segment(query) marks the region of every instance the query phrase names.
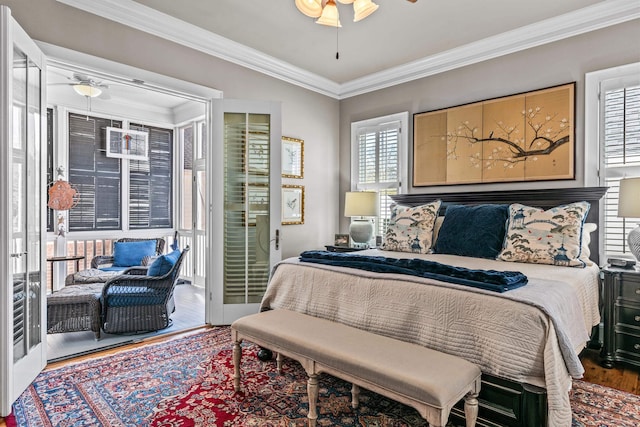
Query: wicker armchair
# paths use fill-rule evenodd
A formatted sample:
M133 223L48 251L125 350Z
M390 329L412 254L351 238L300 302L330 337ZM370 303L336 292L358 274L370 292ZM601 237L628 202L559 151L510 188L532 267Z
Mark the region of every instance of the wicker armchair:
M156 240L156 255L159 255L163 253L165 245L165 241L164 238L121 238L115 241L118 242L132 242L137 241ZM92 258L91 264L91 268L97 269L102 265L109 265L113 264L114 260L113 255L100 255Z
M101 299L102 307L102 329L107 333L139 333L160 330L170 326L170 315L175 309L173 294L183 259L189 250L187 245L169 272L162 276L146 276L146 269L129 268L125 273L108 280L104 286Z

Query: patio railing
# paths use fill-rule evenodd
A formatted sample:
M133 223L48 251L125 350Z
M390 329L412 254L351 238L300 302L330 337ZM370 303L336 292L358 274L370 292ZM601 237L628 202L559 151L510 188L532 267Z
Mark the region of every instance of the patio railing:
M47 258L64 255L73 256L85 256L79 263L80 270L91 268L91 259L98 255L111 255L113 251L113 243L118 239L124 237L142 237L155 238L162 237L166 240L165 252L170 251L170 246L173 242L173 232L153 235L149 233L144 234L138 233L110 233L106 234L90 233L68 233L64 238L48 233L47 237L46 252ZM57 262L47 266L47 289L58 289L62 288L67 275L75 272L76 261ZM204 249L202 254L196 254L193 250L188 252L181 267L180 278L193 282L194 270L194 256L199 260L200 269L204 270ZM182 249L188 245L193 248L191 236L179 234L179 245ZM56 285L52 288L52 281ZM204 244L199 247L204 248Z

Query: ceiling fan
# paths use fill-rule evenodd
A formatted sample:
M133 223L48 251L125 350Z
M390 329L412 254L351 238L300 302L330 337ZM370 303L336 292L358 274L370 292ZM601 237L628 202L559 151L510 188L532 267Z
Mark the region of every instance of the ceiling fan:
M51 85L67 85L72 87L77 94L90 98L98 97L101 99L111 99L108 93L109 85L83 74L74 73L72 77L65 77L71 82L67 83L54 83Z

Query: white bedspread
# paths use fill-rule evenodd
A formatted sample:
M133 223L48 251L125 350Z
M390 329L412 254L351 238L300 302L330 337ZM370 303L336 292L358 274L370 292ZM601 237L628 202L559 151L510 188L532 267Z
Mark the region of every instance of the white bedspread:
M286 259L275 267L261 308L289 309L339 322L462 357L480 366L484 373L547 388L550 426L571 426L571 414L568 394L572 377L580 378L584 371L577 356L588 340L593 325L599 324L598 295L598 267L576 268L505 262L448 255L422 255L374 250L367 250L356 254L404 258L422 258L446 264L470 268L519 271L528 276L529 284L502 294L475 288L399 274L383 274L354 269L299 262L297 258Z

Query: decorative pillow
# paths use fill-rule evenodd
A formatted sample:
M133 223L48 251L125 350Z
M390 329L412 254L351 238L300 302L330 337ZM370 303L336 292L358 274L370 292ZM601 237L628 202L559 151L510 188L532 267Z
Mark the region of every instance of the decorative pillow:
M544 211L540 209L519 204L510 204L510 213L504 245L498 259L505 261L558 265L562 266L585 267L585 262L580 259L583 228L583 224L590 207L589 202L578 202L572 204L560 206Z
M162 276L168 273L175 264L180 256L181 253L179 249L177 249L172 252L158 257L149 267L147 271L147 276Z
M452 205L447 207L443 223L434 246L434 253L441 254L448 254L473 257L495 259L500 252L504 241L507 220L509 216L509 205L491 204L486 204L474 206Z
M584 223L583 230L581 248L580 259L584 260L587 265L591 265L590 255L591 255L589 246L591 241L591 233L597 230L597 224L593 223Z
M396 205L391 207L391 215L389 225L384 237L383 243L381 247L382 250L419 253L427 253L431 250L434 224L436 218L441 204L441 200L436 200L428 204L414 207L409 207Z
M115 242L114 245L113 256L114 258L113 267L121 267L140 266L142 262L143 257L148 256L155 255L156 251L156 240L143 240L145 241L122 242Z
M432 242L437 242L438 237L439 233L440 230L444 221L445 216L438 216L435 221L434 225L433 236Z

